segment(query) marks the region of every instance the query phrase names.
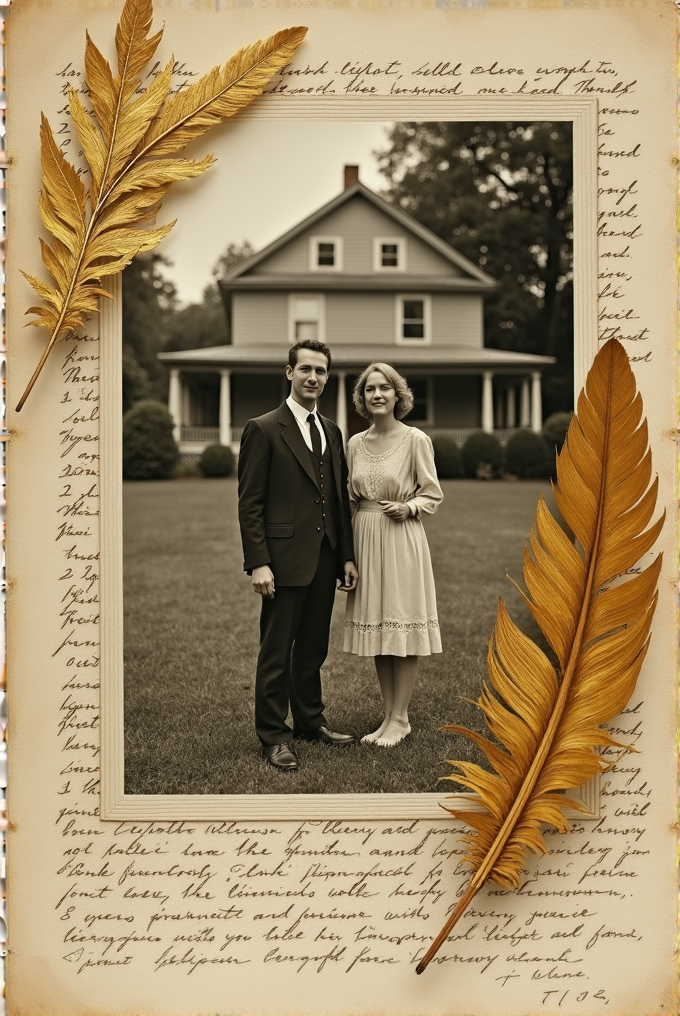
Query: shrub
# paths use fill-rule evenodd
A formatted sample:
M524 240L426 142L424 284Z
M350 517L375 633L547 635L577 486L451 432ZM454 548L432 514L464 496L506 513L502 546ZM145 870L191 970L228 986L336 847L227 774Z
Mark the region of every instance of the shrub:
M175 478L193 478L202 476L202 474L198 467L198 464L196 460L184 460L179 462L176 466L173 474Z
M465 474L469 477L476 478L481 469L480 478L488 478L488 476L498 476L503 472L504 460L503 449L497 437L489 433L479 431L470 435L465 441L462 451L462 457Z
M179 452L173 436L173 420L166 406L156 400L142 400L134 405L123 417L123 476L129 479L166 479L172 475L179 457Z
M439 478L445 479L462 477L464 473L462 456L457 444L452 438L441 435L432 438L436 470Z
M573 414L570 412L556 412L547 418L543 426L542 434L552 452L555 447L559 453L563 445Z
M221 445L217 442L206 447L201 455L198 464L199 469L205 477L225 477L229 476L233 473L235 462L234 455L230 447Z
M551 458L549 448L544 438L539 434L526 430L519 430L510 437L505 448L507 470L522 479L535 478L549 478L551 471Z

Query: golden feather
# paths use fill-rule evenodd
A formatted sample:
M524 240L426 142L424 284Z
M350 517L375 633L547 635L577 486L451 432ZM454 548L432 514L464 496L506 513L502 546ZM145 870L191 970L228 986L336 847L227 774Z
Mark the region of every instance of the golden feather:
M50 244L41 239L42 260L56 284L50 285L32 275L22 273L45 304L28 309L37 318L30 323L50 329L50 340L16 409L20 411L34 385L55 342L84 323L85 318L98 310L100 297L110 295L102 288L101 280L124 269L138 253L154 248L172 228L175 222L151 228L166 192L173 183L198 176L215 161L211 155L197 161L175 157L188 143L243 108L261 93L270 77L289 61L307 33L304 27L290 28L242 49L223 66L214 68L185 90L170 95L173 57L142 93L139 74L154 56L163 32L150 36L153 13L152 0L126 0L116 32L117 75L87 34L85 53L86 84L92 109L90 114L73 88L69 94L71 117L90 173L90 191L57 144L46 116L42 115L40 133L43 188L39 198L40 218L52 237Z
M493 771L465 761L450 762L458 771L447 778L476 792L487 812L448 809L474 831L463 836L473 874L464 895L416 969L422 974L476 893L489 878L505 887L518 887L526 849L547 854L540 827L543 822L565 833L571 828L563 809L581 807L558 791L577 787L609 766L594 748L604 746L635 750L614 740L602 725L620 713L630 697L648 647L662 556L632 578L610 586L652 548L663 526L665 514L650 526L657 495L657 480L651 481L651 456L641 400L626 353L618 340L610 340L600 349L589 372L557 464L556 503L575 535L579 549L570 542L541 497L524 555L525 600L558 659L557 671L544 652L511 621L502 599L486 657L490 687L484 683L478 704L497 743L455 724L444 728L470 737L484 753Z

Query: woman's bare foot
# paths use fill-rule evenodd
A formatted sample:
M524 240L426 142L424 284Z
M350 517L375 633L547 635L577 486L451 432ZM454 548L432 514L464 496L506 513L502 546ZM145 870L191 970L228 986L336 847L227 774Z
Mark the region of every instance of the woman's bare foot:
M405 723L391 719L380 737L376 738L375 743L381 746L388 747L393 747L405 739L411 732L411 728L408 722Z
M389 717L386 716L379 728L373 732L368 734L361 738L361 743L375 743L383 734L389 724Z

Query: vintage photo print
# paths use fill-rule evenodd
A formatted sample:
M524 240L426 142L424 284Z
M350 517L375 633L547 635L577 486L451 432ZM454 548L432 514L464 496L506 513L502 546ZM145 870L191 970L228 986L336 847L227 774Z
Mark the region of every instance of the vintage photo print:
M175 87L289 25L309 28L289 74L263 97L186 149L187 158L217 157L211 170L165 194L156 227L176 223L162 246L115 277L80 337L56 343L23 410L14 411L46 346L47 335L24 325L34 297L21 269L45 281L40 245L52 232L41 224L41 112L75 163L74 134L61 134L70 82L91 109L85 62L86 33L114 64L123 2L16 0L10 18L9 469L8 576L11 769L9 998L12 1012L290 1013L615 1014L674 1012L677 861L675 843L674 399L675 245L675 15L663 0L632 4L413 3L155 0L148 33L164 32L157 60L176 60ZM522 631L550 655L521 597L524 544L542 491L549 498L554 453L602 339L615 335L620 372L589 401L598 421L623 404L627 422L570 497L603 518L605 460L631 468L642 505L611 497L638 521L659 490L651 525L666 518L654 553L642 554L605 599L549 570L558 623L541 625L553 639L564 618L589 618L624 589L650 621L657 552L664 551L648 654L639 675L598 631L578 647L606 663L574 681L578 731L561 758L565 693L555 699L549 666L505 669L526 692L521 703L511 689L499 739L521 766L521 785L463 800L447 760L482 761L457 726L475 731L500 596ZM573 755L595 736L605 741L603 755L579 754L607 771L556 802L551 791L586 778ZM397 60L401 79L377 74L366 91L342 94L344 65L387 67ZM541 746L503 736L544 711ZM629 613L612 635L640 660L639 641L627 641ZM563 561L574 561L568 535L552 530ZM640 545L610 525L604 544ZM443 80L446 61L460 61L459 81ZM604 730L586 729L613 702Z
M253 122L240 126L241 174L218 189L218 204L203 199L193 222L178 225L168 252L138 257L122 276L122 323L124 680L125 793L130 795L431 794L454 792L445 758L482 758L469 740L441 728L450 723L484 730L482 715L472 701L479 695L499 595L533 637L541 635L507 575L521 580L522 550L541 493L550 498L550 479L574 404L574 131L571 119L528 120L512 119ZM405 522L360 512L351 526L367 521L358 590L346 592L333 575L325 594L312 586L301 620L259 621L272 604L253 588L252 566L275 561L290 584L311 583L322 547L341 555L345 474L327 451L332 498L314 497L320 517L305 517L304 496L323 495L297 420L292 424L289 352L308 340L330 350L331 368L317 389L318 411L350 459L351 510L385 496L390 483L427 503ZM357 405L354 385L370 363L386 364L408 389L409 409L386 450L365 440L371 417ZM258 423L241 446L253 417L287 440L281 464L273 460ZM296 766L272 766L267 747L292 744ZM292 623L299 624L292 652L283 642ZM315 670L317 683L296 692Z

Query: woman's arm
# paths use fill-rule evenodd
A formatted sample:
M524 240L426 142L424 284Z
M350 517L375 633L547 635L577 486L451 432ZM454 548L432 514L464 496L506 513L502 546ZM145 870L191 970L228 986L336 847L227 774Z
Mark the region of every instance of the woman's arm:
M418 430L414 437L414 464L417 487L416 494L406 502L412 515L419 518L423 514L434 514L443 500L443 493L437 477L432 442L428 435Z

